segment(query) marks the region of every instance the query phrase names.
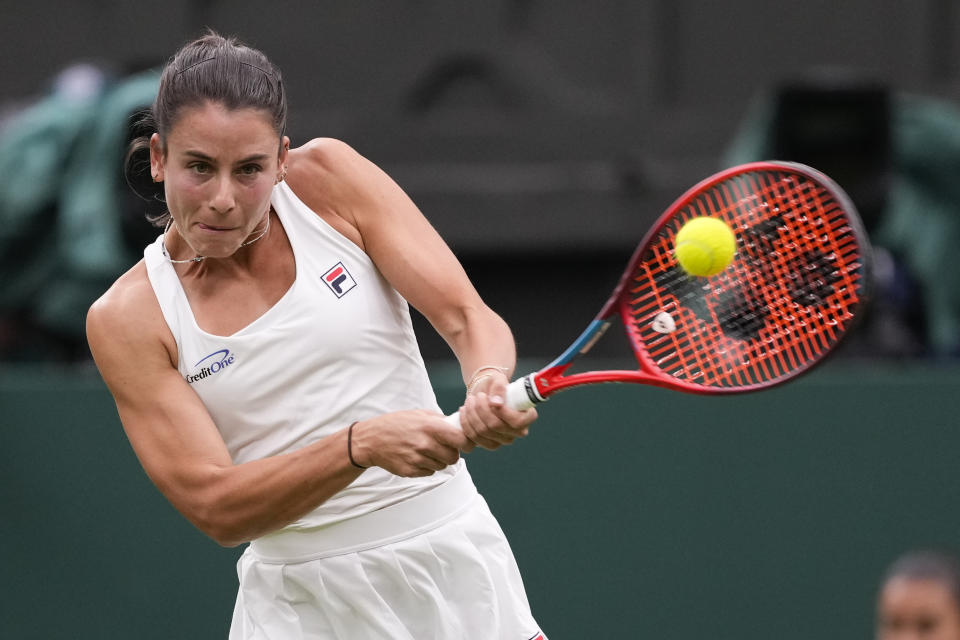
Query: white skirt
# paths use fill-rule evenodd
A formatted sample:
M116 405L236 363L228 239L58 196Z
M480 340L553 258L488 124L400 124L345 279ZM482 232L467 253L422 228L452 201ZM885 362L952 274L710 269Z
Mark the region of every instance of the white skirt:
M412 499L318 531L284 531L253 541L238 561L240 585L230 633L230 640L449 640L545 640L533 618L513 554L485 500L477 492L465 468L444 485Z

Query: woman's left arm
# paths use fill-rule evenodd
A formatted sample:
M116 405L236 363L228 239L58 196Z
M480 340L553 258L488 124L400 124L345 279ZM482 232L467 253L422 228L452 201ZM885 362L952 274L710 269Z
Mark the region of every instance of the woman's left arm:
M320 215L359 245L371 258L388 281L406 300L423 314L450 346L459 362L469 392L459 415L465 433L474 443L493 450L527 433L528 426L536 417L536 410L516 411L505 407L506 386L515 366L516 354L512 333L504 320L484 303L454 254L403 190L384 172L344 143L330 139L317 139L292 153L288 181L301 198Z

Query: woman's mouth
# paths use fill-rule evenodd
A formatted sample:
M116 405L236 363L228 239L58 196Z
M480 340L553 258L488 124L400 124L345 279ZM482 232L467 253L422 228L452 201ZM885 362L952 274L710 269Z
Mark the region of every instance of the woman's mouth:
M233 230L233 227L227 227L211 225L203 223L198 223L198 225L202 230L210 232L224 232Z

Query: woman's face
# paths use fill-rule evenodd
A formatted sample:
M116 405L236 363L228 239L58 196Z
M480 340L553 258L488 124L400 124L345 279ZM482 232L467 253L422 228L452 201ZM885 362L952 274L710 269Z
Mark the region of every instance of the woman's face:
M938 580L894 577L885 584L880 594L878 605L877 640L960 640L960 610L948 587Z
M248 108L230 110L219 104L209 102L204 105L185 109L167 135L165 150L157 133L152 137L150 146L152 171L164 183L166 202L181 237L197 254L213 258L223 258L231 255L256 231L260 231L269 207L271 191L286 161L289 140L284 136L282 148L267 112Z

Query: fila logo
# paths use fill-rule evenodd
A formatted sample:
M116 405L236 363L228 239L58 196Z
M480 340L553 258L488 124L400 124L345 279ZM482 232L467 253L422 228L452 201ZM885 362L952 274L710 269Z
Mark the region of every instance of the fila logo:
M342 297L348 292L356 286L356 282L344 266L342 262L338 262L322 276L324 282L338 298Z

